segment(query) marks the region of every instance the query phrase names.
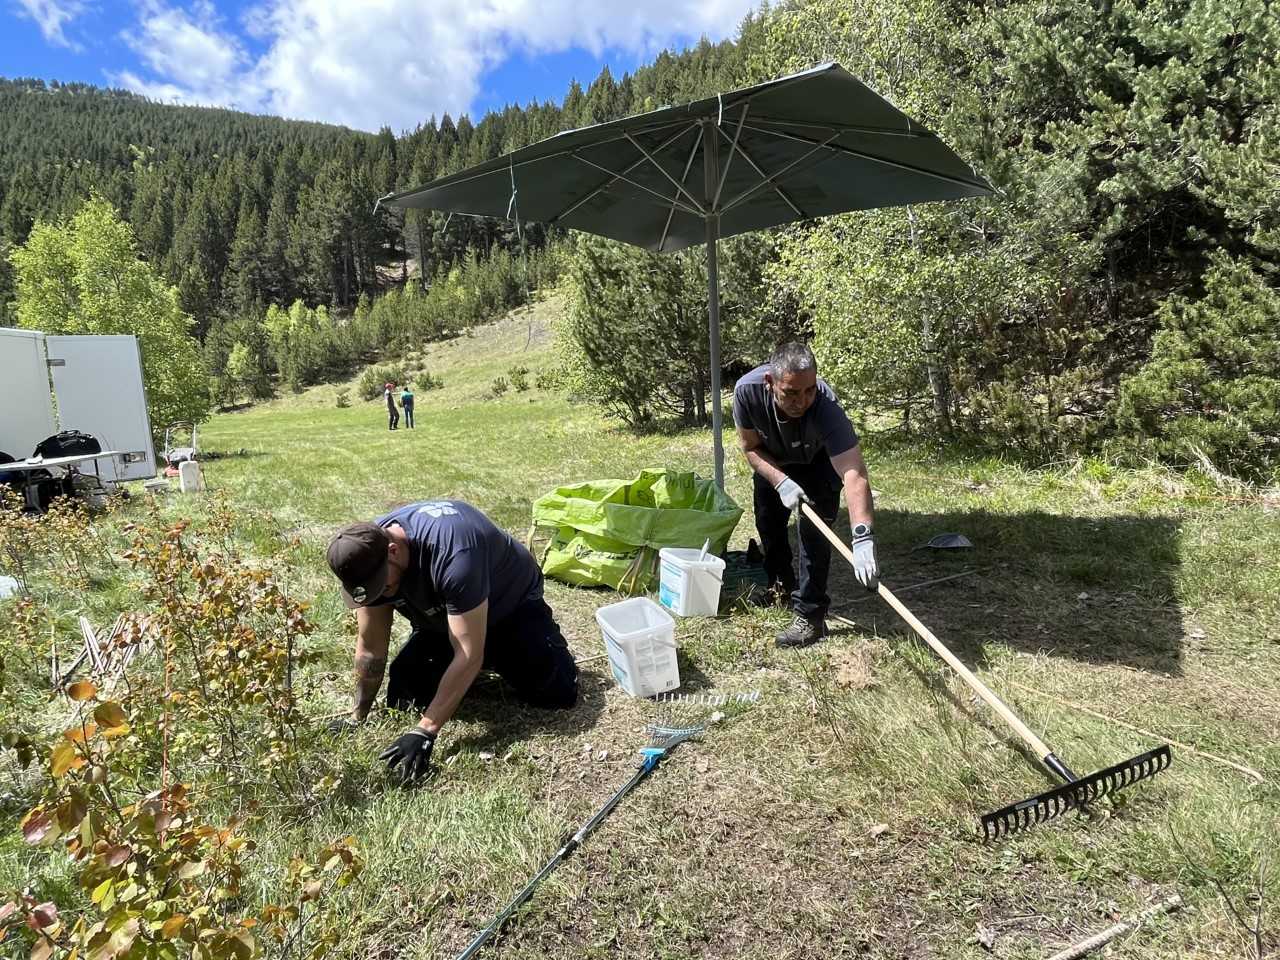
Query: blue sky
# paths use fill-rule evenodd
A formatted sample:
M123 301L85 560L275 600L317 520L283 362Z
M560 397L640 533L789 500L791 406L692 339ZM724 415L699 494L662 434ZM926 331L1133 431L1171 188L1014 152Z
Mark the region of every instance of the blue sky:
M399 133L434 115L470 113L474 117L507 104L561 98L572 78L587 86L606 62L616 77L650 60L660 49L689 46L704 34L714 40L733 36L739 22L755 5L754 0L630 0L265 0L0 0L0 77L26 76L128 88L160 101L218 105L374 130L386 123Z

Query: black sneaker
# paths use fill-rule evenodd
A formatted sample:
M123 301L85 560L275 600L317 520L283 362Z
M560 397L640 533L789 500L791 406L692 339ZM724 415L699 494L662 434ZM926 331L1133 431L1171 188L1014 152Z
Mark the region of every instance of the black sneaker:
M787 628L775 637L776 646L783 648L807 646L816 642L826 636L825 619L811 621L797 614Z

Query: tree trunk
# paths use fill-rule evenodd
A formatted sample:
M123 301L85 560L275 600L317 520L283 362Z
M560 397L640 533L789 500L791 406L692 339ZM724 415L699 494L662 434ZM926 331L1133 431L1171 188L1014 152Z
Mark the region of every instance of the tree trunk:
M341 254L343 274L342 295L341 301L344 305L350 303L350 251L349 242L344 240L340 248Z
M415 220L418 242L419 276L420 287L424 290L427 289L426 266L426 258L427 258L423 225L423 218L420 214Z
M949 384L945 368L940 368L937 361L939 350L929 304L922 304L921 316L926 372L935 415L942 429L943 435L950 435L952 431L950 412ZM919 239L914 212L909 205L906 209L908 218L912 248L919 252Z

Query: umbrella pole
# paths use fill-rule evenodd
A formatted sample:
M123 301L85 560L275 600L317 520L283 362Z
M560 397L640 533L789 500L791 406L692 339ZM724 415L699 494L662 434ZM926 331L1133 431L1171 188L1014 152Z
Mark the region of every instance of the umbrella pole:
M714 451L714 477L717 488L724 491L724 454L722 432L721 374L717 247L719 231L719 215L710 211L705 218L708 273L709 329L712 424ZM716 131L711 122L705 122L703 130L703 143L705 190L708 208L712 203L717 191L719 177Z
M722 434L721 374L717 251L718 217L706 217L707 231L710 360L713 441L714 447L714 476L717 487L724 490L724 452Z

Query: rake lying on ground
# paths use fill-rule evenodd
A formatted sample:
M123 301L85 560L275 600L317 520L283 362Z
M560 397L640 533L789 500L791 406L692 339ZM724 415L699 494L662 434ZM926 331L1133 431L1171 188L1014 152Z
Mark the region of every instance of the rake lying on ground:
M1080 778L1035 734L881 583L876 591L975 692L1005 720L1036 754L1051 773L1064 781L1063 785L982 816L981 821L985 839L992 840L1054 818L1074 808L1082 809L1092 802L1164 770L1173 761L1169 745L1162 745L1123 762ZM804 514L832 543L852 565L854 559L851 551L807 504L801 503Z
M511 915L530 898L542 881L581 844L590 833L605 820L622 799L654 770L665 756L680 744L702 733L711 724L737 707L745 707L759 700L759 691L735 695L667 694L658 699L664 707L656 720L647 725L651 741L641 749L642 760L635 773L556 853L530 881L470 944L458 955L457 960L469 960L496 934ZM721 708L713 715L711 708Z

